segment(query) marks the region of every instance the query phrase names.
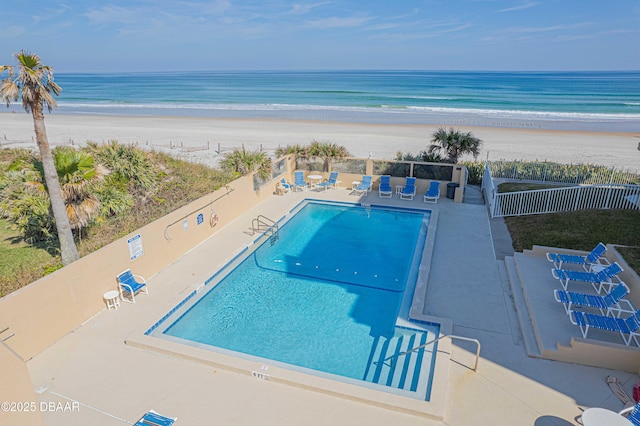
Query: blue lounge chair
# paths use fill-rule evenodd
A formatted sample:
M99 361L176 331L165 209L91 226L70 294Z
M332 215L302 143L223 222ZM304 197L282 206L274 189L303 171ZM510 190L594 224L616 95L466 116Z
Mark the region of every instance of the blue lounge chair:
M340 172L331 172L329 177L328 180L317 184L316 187L323 187L326 191L330 186L337 190L337 185L340 181L337 180L339 173Z
M286 192L292 192L294 188L294 185L286 181L284 177L282 177L280 182L282 187L285 191Z
M554 263L555 268L562 269L562 264L565 263L580 265L587 271L591 271L591 266L598 264L610 265L609 261L605 258L602 257L607 249L605 245L600 242L590 253L585 256L553 253L547 253L546 256L549 261Z
M572 311L572 315L570 315L571 322L575 325L579 325L583 338L587 338L588 331L592 328L620 333L624 342L628 346L632 339L638 347L639 346L637 338L639 336L638 331L640 328L640 309L625 319L577 311Z
M400 199L408 199L413 200L414 197L416 193L416 178L414 177L406 177L406 179L405 184L400 193Z
M132 303L135 303L135 293L142 292L148 295L148 290L146 280L141 276L132 274L131 270L127 269L118 275L117 279L120 291L120 296L122 300ZM124 296L128 294L128 298Z
M177 420L177 418L171 418L161 415L153 410L149 410L141 419L136 422L134 426L170 426L174 424Z
M626 408L617 413L623 416L628 415L627 419L635 426L640 426L640 403L636 403L634 406Z
M431 181L429 187L424 196L424 202L431 202L436 203L440 196L440 182L438 181Z
M564 291L565 290L554 290L554 297L556 301L563 303L566 312L569 316L576 306L589 307L597 308L603 316L615 313L618 318L622 312L633 313L635 310L631 303L623 298L629 294L629 290L625 283L620 283L604 296L598 295ZM626 303L627 309L622 308L620 303Z
M617 262L614 263L597 272L578 271L562 269L552 269L552 275L559 280L564 289L566 291L569 281L579 281L591 283L596 291L600 294L602 291L604 285L608 285L610 289L614 284L611 279L615 277L623 270Z
M372 176L368 175L364 175L360 183L358 186L352 189L352 193L356 193L358 195L364 195L369 191L371 190L372 180Z
M392 188L390 182L390 175L382 175L381 177L380 175L379 193L379 197L384 198L391 198L393 193Z
M305 191L308 190L308 183L305 181L304 176L304 172L302 171L294 171L294 189L296 190L301 189Z

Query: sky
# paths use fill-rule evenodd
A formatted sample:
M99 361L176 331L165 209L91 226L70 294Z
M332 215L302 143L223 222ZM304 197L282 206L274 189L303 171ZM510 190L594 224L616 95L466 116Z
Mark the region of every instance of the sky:
M640 70L640 0L376 0L113 0L109 1L75 0L0 0L0 64L16 64L12 54L23 49L39 55L43 63L52 66L56 72L113 72L239 70L339 70L362 69L542 71L547 70Z

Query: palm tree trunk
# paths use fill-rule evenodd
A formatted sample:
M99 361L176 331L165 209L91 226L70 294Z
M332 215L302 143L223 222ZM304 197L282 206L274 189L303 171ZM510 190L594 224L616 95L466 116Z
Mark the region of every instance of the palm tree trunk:
M54 161L48 141L44 121L44 115L42 110L42 106L39 108L33 108L32 111L37 143L39 149L44 172L44 176L50 200L60 245L62 265L67 265L78 259L79 255L74 240L67 214Z

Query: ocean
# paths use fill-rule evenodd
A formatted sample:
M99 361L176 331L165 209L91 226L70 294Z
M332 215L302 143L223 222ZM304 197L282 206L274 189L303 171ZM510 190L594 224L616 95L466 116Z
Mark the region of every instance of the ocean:
M421 124L465 125L578 130L640 132L640 72L474 72L440 71L248 71L226 72L208 72L100 74L55 74L56 81L63 89L56 108L60 113L169 116L192 116L238 118L265 118Z

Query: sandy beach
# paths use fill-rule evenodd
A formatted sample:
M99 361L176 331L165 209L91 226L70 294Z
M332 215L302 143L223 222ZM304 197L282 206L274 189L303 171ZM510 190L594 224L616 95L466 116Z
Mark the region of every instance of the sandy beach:
M394 158L398 151L415 154L429 146L432 133L440 126L435 125L347 123L304 120L166 117L59 114L55 113L44 115L49 141L52 146L67 144L82 145L89 141L100 143L112 140L170 152L178 157L211 165L216 164L220 156L217 152L219 146L222 154L240 146L253 150L261 147L271 153L278 147L296 144L306 145L314 140L344 145L354 157ZM625 133L577 132L573 131L461 126L459 130L472 132L483 141L479 160L533 160L572 163L586 163L599 164L624 170L640 172L640 133ZM31 114L2 112L0 116L0 147L36 147Z

